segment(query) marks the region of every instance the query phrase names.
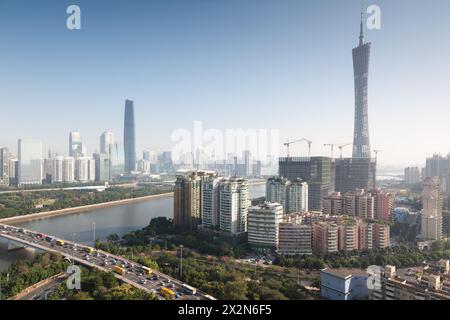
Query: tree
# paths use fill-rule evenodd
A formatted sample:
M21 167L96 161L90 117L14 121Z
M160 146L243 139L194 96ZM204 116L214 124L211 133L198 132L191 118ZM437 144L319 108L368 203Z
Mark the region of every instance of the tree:
M224 299L227 300L246 300L247 298L247 284L245 281L241 280L239 281L234 281L226 283L224 287Z

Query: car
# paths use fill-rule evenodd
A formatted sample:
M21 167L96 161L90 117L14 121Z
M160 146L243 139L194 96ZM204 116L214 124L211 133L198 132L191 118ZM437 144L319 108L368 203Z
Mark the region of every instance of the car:
M140 283L144 285L147 284L147 280L143 279L142 280L141 278Z
M154 274L152 277L153 282L154 281L157 281L159 279L158 275Z

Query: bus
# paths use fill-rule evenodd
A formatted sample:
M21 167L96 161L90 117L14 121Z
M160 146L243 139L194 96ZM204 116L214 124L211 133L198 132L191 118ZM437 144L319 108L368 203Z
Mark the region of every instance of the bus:
M145 266L142 266L141 269L146 275L151 275L153 273L152 269L149 268Z
M170 299L174 299L175 297L175 293L171 290L165 287L161 287L160 290L160 292L165 298Z
M56 244L60 246L64 246L65 244L65 242L61 240L57 240L56 243Z
M114 266L114 272L120 275L123 275L125 272L126 271L122 268L118 266Z
M196 290L196 289L186 284L183 284L182 286L183 292L189 295L195 295L197 291Z

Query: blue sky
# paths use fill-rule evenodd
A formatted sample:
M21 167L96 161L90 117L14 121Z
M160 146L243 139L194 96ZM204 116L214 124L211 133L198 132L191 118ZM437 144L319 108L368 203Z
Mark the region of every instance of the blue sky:
M354 107L351 50L358 43L360 0L304 0L52 0L29 1L21 0L0 0L0 106L2 113L0 144L15 148L19 137L30 137L42 139L45 147L66 154L69 130L79 129L91 153L98 148L98 138L103 130L112 130L116 136L122 136L124 102L127 97L135 101L138 149L164 150L171 148L170 134L177 128L191 129L195 120L203 121L205 128L257 128L280 129L282 141L306 137L313 140L313 154L329 155L329 151L322 144L333 142L352 142ZM382 29L375 31L365 30L366 40L373 42L369 97L369 118L372 149L385 150L379 155L382 165L403 165L422 164L426 157L435 152L446 153L450 150L448 127L450 112L450 2L446 0L416 0L364 1L364 5L377 4L381 7ZM82 31L69 31L66 27L66 8L72 4L80 5L82 13ZM305 153L305 145L293 147L293 154Z

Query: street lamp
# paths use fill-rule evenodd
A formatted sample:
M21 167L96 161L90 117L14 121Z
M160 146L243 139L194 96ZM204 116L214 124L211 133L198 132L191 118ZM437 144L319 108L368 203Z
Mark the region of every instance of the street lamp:
M92 222L93 228L93 238L94 244L95 246L96 236L96 225L95 221Z
M183 265L182 266L183 259L183 247L185 246L181 245L180 246L180 280L182 280L182 275L183 269L182 271Z

